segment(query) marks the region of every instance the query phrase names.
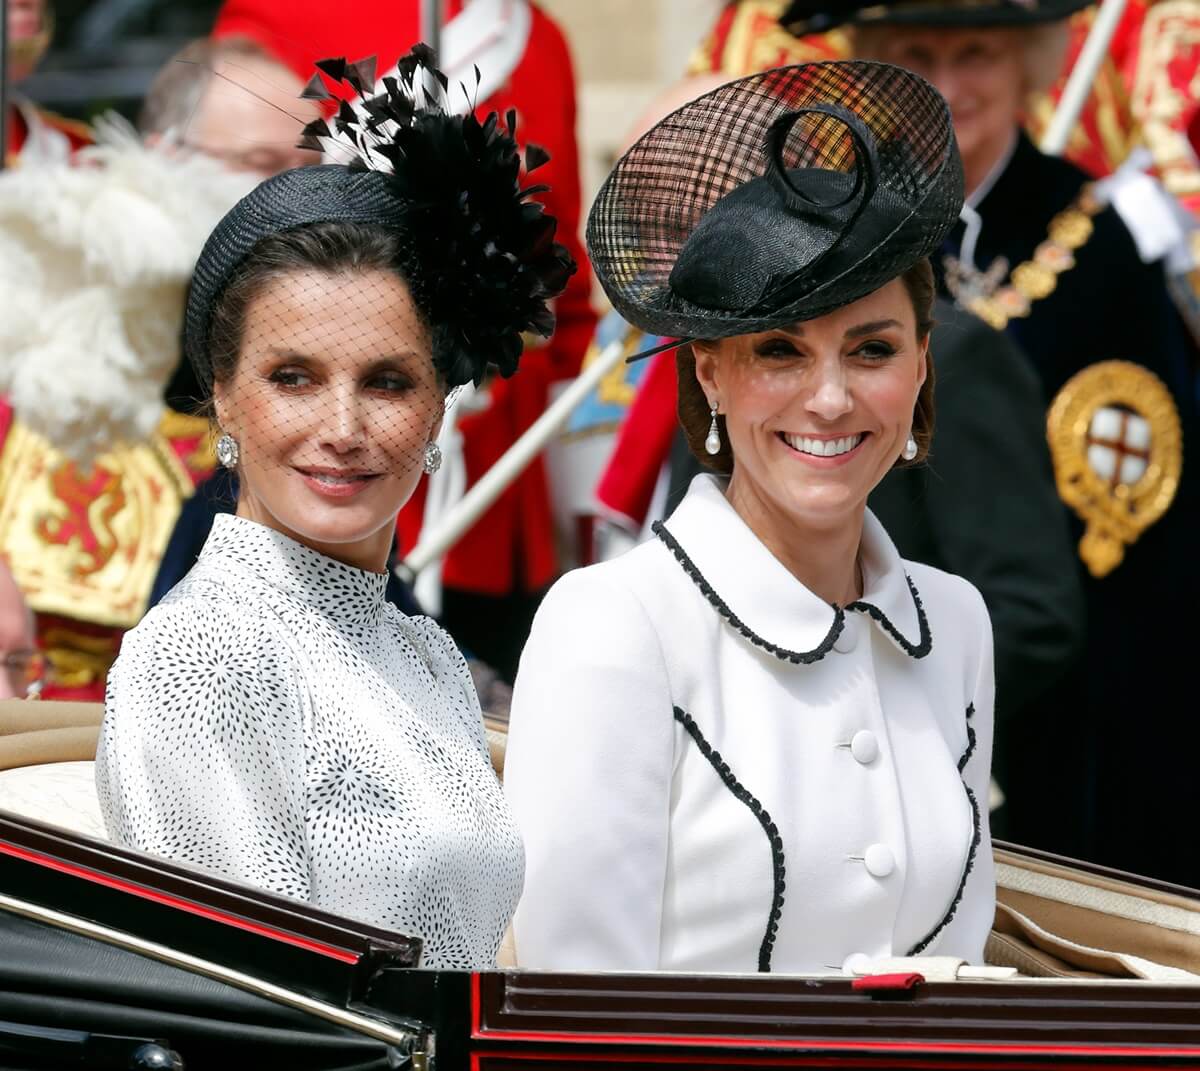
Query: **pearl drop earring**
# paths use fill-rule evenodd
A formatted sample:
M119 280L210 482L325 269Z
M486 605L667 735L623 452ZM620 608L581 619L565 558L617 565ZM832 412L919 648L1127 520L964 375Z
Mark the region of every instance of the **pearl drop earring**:
M916 458L918 451L918 445L911 433L906 442L901 456L907 461L911 461Z
M706 452L711 456L715 456L720 452L722 445L717 420L718 406L714 403L711 407L711 421L709 430L704 444Z

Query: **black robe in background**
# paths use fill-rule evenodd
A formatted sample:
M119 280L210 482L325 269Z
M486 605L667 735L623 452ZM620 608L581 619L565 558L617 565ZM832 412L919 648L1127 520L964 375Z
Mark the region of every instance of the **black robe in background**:
M1124 561L1106 577L1095 580L1076 558L1085 591L1088 634L1084 661L1037 717L1024 718L998 741L997 762L1008 774L1007 836L1019 842L1194 886L1200 886L1200 849L1185 827L1200 811L1200 725L1196 687L1198 652L1194 620L1200 588L1198 541L1194 347L1168 292L1161 264L1144 264L1123 221L1111 207L1094 216L1095 230L1051 295L1034 303L1030 316L1010 321L1006 331L1029 356L1041 380L1047 407L1068 378L1094 362L1116 359L1143 364L1165 382L1174 397L1183 424L1184 458L1181 486L1171 510L1126 550ZM977 207L983 221L974 260L983 271L1000 255L1013 267L1032 257L1053 216L1073 203L1087 180L1082 172L1064 161L1042 155L1022 134L1010 163ZM960 223L944 251L957 255L964 227ZM1071 513L1072 537L1077 544L1084 527Z

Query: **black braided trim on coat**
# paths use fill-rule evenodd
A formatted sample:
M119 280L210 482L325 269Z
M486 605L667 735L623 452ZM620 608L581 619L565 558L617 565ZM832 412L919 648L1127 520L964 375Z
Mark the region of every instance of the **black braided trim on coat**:
M960 775L974 753L977 743L977 735L970 721L976 711L972 703L968 707L966 713L967 723L966 728L968 740L968 744L966 749L960 758L958 764L958 768Z
M767 835L771 850L773 874L773 897L766 930L759 950L758 971L764 973L771 972L771 957L784 902L785 880L785 864L782 839L774 822L759 802L736 778L720 754L712 748L691 716L678 707L673 707L674 717L692 738L701 752L733 795L751 811Z
M929 654L932 648L932 638L919 593L910 577L906 573L905 578L912 597L918 618L920 639L917 645L911 644L898 630L878 607L860 600L848 605L847 610L863 612L872 617L891 637L904 652L914 659L923 658Z
M825 638L818 646L807 652L795 652L778 646L759 636L737 617L712 587L686 552L662 522L653 522L652 531L667 547L702 593L733 628L753 644L782 660L798 664L812 664L827 656L845 626L844 611L854 611L864 613L873 618L892 638L905 654L918 659L927 656L932 649L932 638L919 594L910 577L905 576L919 621L920 638L917 645L911 644L877 606L860 600L848 605L845 610L833 603L834 621Z
M952 920L963 897L968 878L973 868L978 848L982 840L981 814L978 802L973 792L964 779L963 787L972 811L973 825L973 834L962 876L951 905L941 920L929 934L909 950L907 956L916 956L925 951ZM969 720L975 713L974 707L971 703L966 710L968 740L968 745L958 764L960 775L972 755L976 745L976 735Z
M751 643L781 660L797 664L812 664L821 660L833 649L834 643L844 628L844 611L833 605L834 621L824 640L816 647L806 652L795 652L780 647L760 637L737 617L707 581L679 543L660 521L652 524L652 531L667 547L701 592L728 623Z

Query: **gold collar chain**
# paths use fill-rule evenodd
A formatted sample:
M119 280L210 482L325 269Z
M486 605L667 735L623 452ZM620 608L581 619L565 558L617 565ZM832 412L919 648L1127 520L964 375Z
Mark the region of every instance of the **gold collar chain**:
M1075 266L1075 252L1089 240L1094 230L1093 218L1103 206L1088 183L1082 190L1074 202L1050 221L1047 238L1037 248L1032 258L1021 263L1003 280L1008 261L998 257L985 273L962 263L955 257L947 255L944 260L947 287L957 303L997 330L1003 330L1011 319L1030 315L1033 303L1050 295L1057 288L1058 276Z

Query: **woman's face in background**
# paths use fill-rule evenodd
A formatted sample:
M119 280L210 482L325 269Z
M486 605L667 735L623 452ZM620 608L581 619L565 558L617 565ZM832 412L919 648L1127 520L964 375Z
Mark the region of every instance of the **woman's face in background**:
M902 279L895 279L874 293L828 315L782 329L694 345L697 376L709 402L719 403L735 461L729 496L809 529L830 529L859 518L868 495L900 456L911 430L915 404L926 375L927 339L918 339L913 305Z
M922 76L939 90L950 107L956 137L966 173L968 193L983 180L1014 139L1029 86L1023 53L1028 35L1021 29L962 29L889 26L860 31L857 38L858 49L864 56L904 67Z
M444 409L444 394L433 366L429 333L403 281L391 272L373 271L330 274L317 271L293 272L266 285L248 305L238 360L232 376L214 390L220 428L239 443L239 515L269 526L333 558L374 572L385 568L397 514L411 496L423 471L424 446L436 435Z

